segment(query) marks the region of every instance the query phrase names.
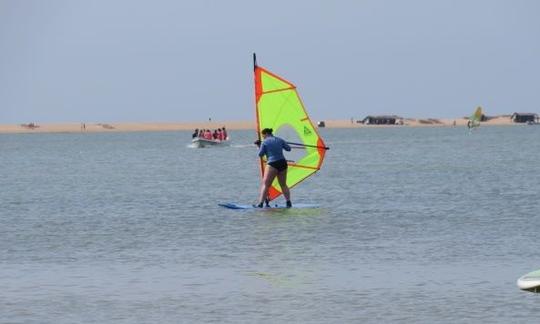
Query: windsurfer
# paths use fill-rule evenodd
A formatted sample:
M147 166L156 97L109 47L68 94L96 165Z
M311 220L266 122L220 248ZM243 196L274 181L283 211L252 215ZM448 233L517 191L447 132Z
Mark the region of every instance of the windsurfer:
M290 196L290 191L287 185L287 161L283 154L283 150L291 151L291 147L282 139L273 135L271 128L264 128L261 133L264 139L262 142L259 140L255 142L259 147L258 157L266 155L267 159L267 165L266 165L260 191L259 202L256 207L262 208L267 198L269 189L271 187L273 180L277 177L283 194L286 200L286 207L292 207Z

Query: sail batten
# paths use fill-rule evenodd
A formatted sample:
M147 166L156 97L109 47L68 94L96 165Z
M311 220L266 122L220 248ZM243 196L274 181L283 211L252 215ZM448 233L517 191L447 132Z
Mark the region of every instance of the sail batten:
M294 164L290 164L288 165L292 167L306 168L307 169L318 170L321 168L315 167L302 165Z
M261 130L265 128L272 128L275 135L287 139L291 136L303 146L302 155L294 159L295 163L289 163L289 168L287 176L287 186L293 187L318 171L321 167L327 148L308 115L295 85L267 69L255 65L254 69L255 81L255 97L257 130L259 138ZM277 198L281 193L281 189L276 178L269 191L269 201ZM260 159L261 175L264 171L264 160Z
M263 90L262 94L267 94L279 92L289 90L296 89L296 87L292 87L288 88L280 89L268 91L264 92Z

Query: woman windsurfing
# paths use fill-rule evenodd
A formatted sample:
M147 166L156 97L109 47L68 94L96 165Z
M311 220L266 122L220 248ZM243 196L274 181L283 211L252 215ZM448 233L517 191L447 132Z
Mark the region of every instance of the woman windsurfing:
M264 128L261 133L263 137L263 141L258 140L254 143L259 146L258 156L262 157L266 155L267 160L262 181L258 203L255 207L262 208L267 199L269 188L271 187L273 180L277 177L283 194L286 200L286 207L288 208L292 207L290 196L290 191L287 185L287 161L283 154L283 150L291 151L291 147L280 137L273 136L271 128Z

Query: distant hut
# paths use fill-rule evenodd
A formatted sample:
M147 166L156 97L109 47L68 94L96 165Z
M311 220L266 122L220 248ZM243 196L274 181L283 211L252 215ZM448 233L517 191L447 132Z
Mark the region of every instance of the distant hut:
M365 117L362 121L363 124L370 125L393 125L402 124L403 122L402 123L403 118L395 115L385 115L381 116L369 116Z
M538 114L534 113L518 113L516 112L511 116L511 120L516 123L527 123L529 122L534 123L538 123L539 122L539 118Z

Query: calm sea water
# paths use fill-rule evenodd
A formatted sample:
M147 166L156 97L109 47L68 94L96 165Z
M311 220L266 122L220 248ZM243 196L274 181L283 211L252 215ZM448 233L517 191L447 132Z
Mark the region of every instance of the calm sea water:
M189 149L190 132L9 135L0 135L0 323L303 323L413 323L528 323L537 321L540 296L518 290L515 279L527 272L540 268L540 126L510 127L483 127L472 133L463 128L427 128L321 129L321 133L331 147L322 170L293 190L293 202L319 203L323 208L273 211L235 211L217 207L218 202L253 203L256 199L259 182L255 147L248 145L253 139L253 131L231 131L235 146L227 148Z

